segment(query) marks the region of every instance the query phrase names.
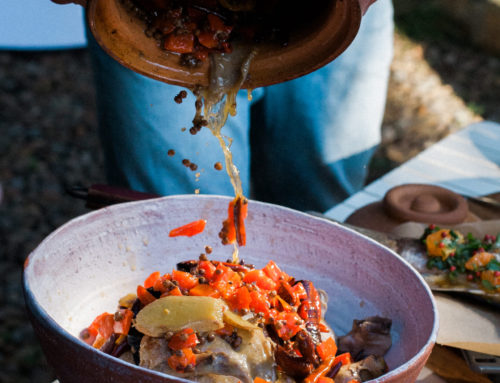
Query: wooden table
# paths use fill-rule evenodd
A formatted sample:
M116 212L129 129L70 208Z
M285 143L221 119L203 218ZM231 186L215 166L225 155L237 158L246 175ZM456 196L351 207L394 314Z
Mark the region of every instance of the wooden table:
M441 186L466 196L480 196L500 192L500 124L485 121L471 125L456 133L449 136L422 152L414 158L375 181L362 190L326 212L325 215L340 222L344 221L351 213L368 204L382 199L387 191L395 186L408 183L432 184Z

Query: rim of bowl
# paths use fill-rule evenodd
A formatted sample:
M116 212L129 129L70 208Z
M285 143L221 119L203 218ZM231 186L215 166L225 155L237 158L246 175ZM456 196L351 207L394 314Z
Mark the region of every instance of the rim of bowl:
M52 232L27 256L23 271L23 289L27 306L31 309L33 315L44 322L46 326L54 330L70 342L97 353L111 362L115 362L124 366L153 373L161 378L185 382L192 381L141 367L111 356L100 351L81 341L66 330L50 316L44 308L40 306L30 288L25 271L30 265L29 259L37 250L40 246L49 241L61 231L78 222L87 220L92 217L104 214L109 210L126 209L133 205L148 204L165 200L178 199L188 199L197 198L219 200L232 200L232 197L220 195L174 195L145 200L122 203L113 205L75 217ZM322 221L358 236L378 247L385 249L396 259L406 265L422 285L431 305L434 318L431 332L426 342L412 358L378 378L367 382L382 382L409 369L412 365L417 363L422 358L426 358L436 342L439 325L439 320L437 308L432 292L423 278L407 261L400 257L397 253L376 241L354 230L326 217L320 217L275 204L251 200L250 203L284 210L314 220Z

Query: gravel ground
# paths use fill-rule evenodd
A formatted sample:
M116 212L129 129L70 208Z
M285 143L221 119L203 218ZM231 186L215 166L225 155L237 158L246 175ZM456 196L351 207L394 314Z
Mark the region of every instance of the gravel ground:
M26 255L50 232L71 218L86 212L82 204L65 195L65 186L70 185L104 182L102 160L97 138L91 73L87 53L83 50L74 51L34 53L0 52L0 184L3 188L3 200L0 204L0 383L50 382L53 377L45 362L25 314L21 285L21 268ZM448 134L483 118L500 122L500 110L494 97L500 86L500 59L454 41L410 37L400 30L396 33L394 62L392 68L387 109L383 129L383 143L372 164L371 179L378 177Z

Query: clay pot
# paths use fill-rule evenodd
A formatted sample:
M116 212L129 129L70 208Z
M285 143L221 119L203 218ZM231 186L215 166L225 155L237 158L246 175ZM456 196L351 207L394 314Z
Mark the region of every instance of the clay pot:
M251 89L287 81L314 71L336 58L350 45L357 33L360 25L362 15L359 0L327 1L322 2L327 5L318 11L318 19L311 22L311 27L292 35L289 44L285 47L267 43L260 44L258 53L252 61L248 78L242 87ZM206 86L208 82L209 65L208 60L199 68L191 69L179 65L179 55L161 50L155 40L144 35L145 24L125 9L119 0L89 0L87 8L87 20L91 31L102 48L112 57L125 66L139 73L161 81L190 88L198 84ZM305 6L312 7L313 3Z
M469 212L467 201L461 196L447 189L438 186L425 184L405 184L391 188L385 195L383 200L368 205L356 211L346 219L346 223L378 231L389 232L396 226L406 222L432 223L446 225L453 225L476 219Z
M182 380L144 369L112 357L94 349L78 339L79 332L91 323L95 316L105 311L113 312L120 297L134 290L152 271L170 272L178 261L197 258L207 244L213 247L212 259L225 260L231 256L232 246L222 246L217 236L231 197L200 196L178 196L114 205L74 219L51 234L29 255L24 268L24 290L28 312L48 361L62 383L145 382L169 382ZM287 272L299 279L309 279L329 294L329 301L326 319L337 334L348 333L353 320L373 315L387 316L393 320L392 334L393 344L386 357L390 371L375 381L397 383L414 382L429 356L437 335L436 309L431 292L423 280L405 261L383 246L346 228L332 222L278 206L250 201L247 223L247 246L240 249L240 258L261 268L272 259ZM170 229L200 218L208 220L204 232L193 237L167 237Z

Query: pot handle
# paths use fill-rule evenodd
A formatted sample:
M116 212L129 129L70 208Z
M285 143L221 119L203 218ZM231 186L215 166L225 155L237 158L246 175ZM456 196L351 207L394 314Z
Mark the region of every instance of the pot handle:
M141 192L124 188L101 184L94 184L89 187L74 186L67 189L68 194L76 198L82 199L86 201L86 207L92 209L97 209L114 204L128 202L150 199L160 197L157 194Z

